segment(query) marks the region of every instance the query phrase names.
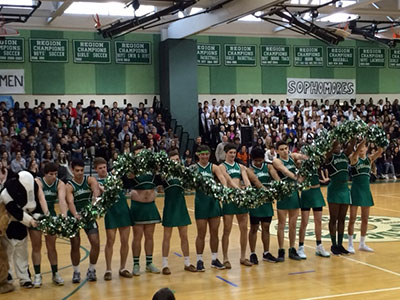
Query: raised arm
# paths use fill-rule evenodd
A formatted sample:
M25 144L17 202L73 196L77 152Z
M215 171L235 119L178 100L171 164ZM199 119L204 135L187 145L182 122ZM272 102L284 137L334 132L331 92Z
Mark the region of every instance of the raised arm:
M369 155L369 158L372 164L377 158L381 157L382 153L384 152L384 148L380 147L379 147L377 151L373 154Z
M331 159L335 148L338 147L339 143L336 139L332 144L332 145L331 149L327 152L325 156L326 162L329 162Z
M357 141L355 137L353 138L352 138L348 144L348 145L345 151L344 150L344 154L348 157L353 153L354 149L354 147Z
M350 164L353 165L357 163L362 147L365 145L366 141L366 139L363 139L357 146L356 150L349 155Z
M296 165L299 166L302 160L303 161L308 159L308 156L304 154L298 153L291 153L291 155Z
M80 217L78 214L75 206L74 203L73 187L69 184L66 184L66 200L68 207L69 210L74 217L78 219Z
M59 179L57 188L58 196L60 211L62 216L67 216L68 206L66 199L66 185L60 180Z

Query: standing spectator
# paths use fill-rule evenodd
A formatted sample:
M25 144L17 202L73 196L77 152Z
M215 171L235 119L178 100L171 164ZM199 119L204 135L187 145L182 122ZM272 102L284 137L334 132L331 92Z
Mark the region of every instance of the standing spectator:
M228 137L225 135L222 136L222 141L218 144L215 153L216 159L218 163L223 163L221 162L225 161L225 156L226 154L224 150L225 145L229 144L228 143Z
M392 178L390 179L396 180L395 170L394 168L393 159L394 157L391 150L389 149L385 151L384 158L385 174L385 178L387 179Z

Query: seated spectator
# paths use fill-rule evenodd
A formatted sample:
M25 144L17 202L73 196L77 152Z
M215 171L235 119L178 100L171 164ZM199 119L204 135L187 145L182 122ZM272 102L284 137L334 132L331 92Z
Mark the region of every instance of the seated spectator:
M249 165L249 155L247 147L244 145L242 145L240 150L241 151L237 152L237 157L241 162L244 165L248 167Z
M15 174L19 173L18 172L26 169L26 162L22 155L21 151L17 151L16 153L15 160L14 158L11 162L11 171Z

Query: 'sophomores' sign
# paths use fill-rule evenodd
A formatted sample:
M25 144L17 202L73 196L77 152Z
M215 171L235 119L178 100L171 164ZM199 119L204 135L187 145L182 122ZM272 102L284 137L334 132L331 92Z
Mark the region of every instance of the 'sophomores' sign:
M0 70L0 94L10 94L8 95L17 94L23 94L25 93L24 86L24 70L22 69L2 69L4 70Z
M287 78L287 97L295 99L348 99L355 98L355 93L356 89L355 84L355 80L349 79L313 79L315 78L307 79L291 78Z

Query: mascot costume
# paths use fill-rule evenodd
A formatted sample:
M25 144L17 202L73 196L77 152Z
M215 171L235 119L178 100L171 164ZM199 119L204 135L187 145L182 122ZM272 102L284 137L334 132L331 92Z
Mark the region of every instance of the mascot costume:
M6 272L8 264L14 267L16 275L20 281L20 285L26 288L32 288L32 284L28 268L28 261L27 228L36 223L30 214L34 211L38 202L37 197L39 188L31 173L26 171L22 171L17 174L16 178L12 178L6 182L0 194L0 205L4 205L6 212L0 211L0 223L6 223L7 213L9 217L8 226L5 233L5 237L2 237L2 245L0 253L0 293L10 291L10 285L5 285L7 280L4 281L4 276L7 276ZM3 229L0 233L4 234ZM7 255L9 260L7 261Z

